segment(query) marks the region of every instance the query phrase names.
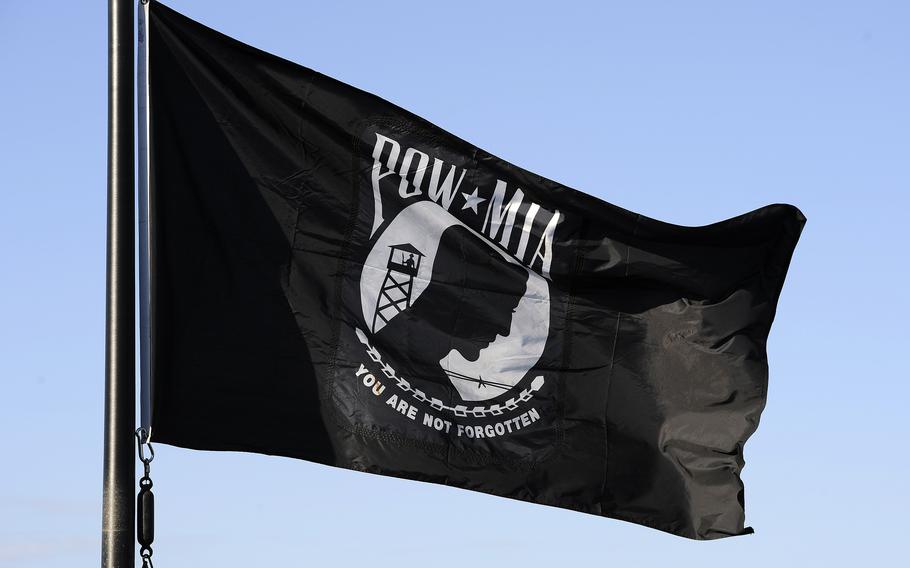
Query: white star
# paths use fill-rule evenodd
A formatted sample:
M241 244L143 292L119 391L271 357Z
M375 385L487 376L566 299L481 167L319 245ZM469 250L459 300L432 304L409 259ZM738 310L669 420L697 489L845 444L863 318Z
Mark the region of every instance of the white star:
M474 190L471 195L463 192L461 194L465 200L465 204L463 205L462 210L469 208L473 210L475 214L479 214L477 207L477 205L481 203L487 199L478 196L478 188L476 186Z

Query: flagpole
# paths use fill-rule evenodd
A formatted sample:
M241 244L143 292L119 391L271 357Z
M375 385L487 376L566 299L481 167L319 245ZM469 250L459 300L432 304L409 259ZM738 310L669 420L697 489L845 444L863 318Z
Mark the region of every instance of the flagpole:
M134 499L135 465L133 446L135 423L135 333L134 172L134 83L133 0L108 0L108 170L107 247L106 352L104 421L102 532L102 568L133 568L135 555L135 503Z

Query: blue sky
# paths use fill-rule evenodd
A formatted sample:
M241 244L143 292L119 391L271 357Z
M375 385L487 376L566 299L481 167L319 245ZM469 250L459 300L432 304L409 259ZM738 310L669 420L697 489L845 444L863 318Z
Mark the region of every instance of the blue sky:
M160 446L154 468L158 510L156 563L161 566L552 566L879 565L905 556L908 378L906 350L910 177L910 3L895 1L484 2L432 3L171 0L171 7L243 41L369 90L520 166L653 218L691 226L713 222L774 202L795 203L809 219L791 267L769 343L770 391L761 426L746 448L746 507L756 535L701 544L621 522L441 487L332 469L294 460L246 454L197 452ZM77 3L0 2L0 256L0 441L0 566L45 567L97 564L100 555L106 127L106 8L103 2Z

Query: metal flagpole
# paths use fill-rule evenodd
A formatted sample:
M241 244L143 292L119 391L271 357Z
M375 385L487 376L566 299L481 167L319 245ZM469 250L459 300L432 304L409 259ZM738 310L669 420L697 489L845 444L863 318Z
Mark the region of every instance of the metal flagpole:
M134 568L135 506L133 487L135 480L135 459L133 453L135 418L135 357L134 196L134 57L132 0L108 0L108 175L106 347L102 533L102 568Z

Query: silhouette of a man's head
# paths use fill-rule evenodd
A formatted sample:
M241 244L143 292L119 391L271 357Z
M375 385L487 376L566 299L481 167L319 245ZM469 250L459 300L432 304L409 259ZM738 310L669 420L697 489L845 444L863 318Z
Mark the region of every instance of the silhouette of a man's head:
M443 233L433 265L431 282L410 308L393 318L377 335L383 350L396 353L396 365L407 367L413 378L422 378L448 383L439 363L451 350L456 350L469 361L477 360L482 349L486 347L499 335L508 336L513 313L526 290L528 274L526 270L507 261L464 227L452 227Z

